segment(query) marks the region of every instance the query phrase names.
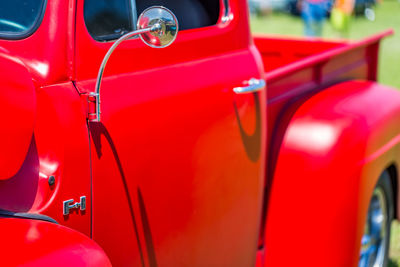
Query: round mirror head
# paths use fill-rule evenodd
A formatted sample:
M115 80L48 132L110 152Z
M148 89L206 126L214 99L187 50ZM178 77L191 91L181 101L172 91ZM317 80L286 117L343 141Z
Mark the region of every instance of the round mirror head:
M159 6L155 6L146 9L142 13L138 18L137 29L139 30L149 28L153 29L149 32L139 34L142 41L151 47L158 48L163 48L169 46L176 38L179 28L177 19L173 13L168 9L164 7Z

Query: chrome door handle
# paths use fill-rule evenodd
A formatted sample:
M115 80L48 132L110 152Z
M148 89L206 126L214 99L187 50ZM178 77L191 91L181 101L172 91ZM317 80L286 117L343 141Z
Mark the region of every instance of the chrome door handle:
M249 80L244 83L249 85L248 86L238 87L233 88L233 91L237 94L243 94L256 92L261 90L265 88L266 84L266 82L262 79L257 79L253 78Z

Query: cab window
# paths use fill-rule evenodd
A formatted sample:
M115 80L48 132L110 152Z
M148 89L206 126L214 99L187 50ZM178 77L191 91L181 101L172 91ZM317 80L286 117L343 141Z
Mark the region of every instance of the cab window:
M134 30L136 26L137 16L147 8L151 6L163 6L171 10L178 18L180 30L198 28L216 24L219 18L220 10L220 0L135 0L85 0L84 7L84 17L87 29L93 38L99 41L107 41L116 39L128 32Z
M219 16L219 0L184 0L186 1L178 0L136 0L136 4L138 13L139 14L145 9L151 6L158 5L164 6L172 11L176 16L179 22L179 26L181 30L197 28L213 25L217 23Z
M21 38L26 37L36 30L42 18L45 1L43 0L13 0L11 1L0 1L0 37L7 39L17 39Z

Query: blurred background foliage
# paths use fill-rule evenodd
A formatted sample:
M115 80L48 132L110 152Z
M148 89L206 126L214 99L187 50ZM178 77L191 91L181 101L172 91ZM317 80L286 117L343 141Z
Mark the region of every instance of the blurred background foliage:
M400 1L396 0L383 0L383 2L371 5L368 9L374 11L369 19L363 14L361 9L359 16L353 16L351 20L349 32L347 37L352 40L356 40L384 30L390 28L395 29L395 35L387 38L383 41L380 49L379 74L379 81L380 83L396 87L400 89ZM303 23L300 16L293 15L292 7L296 5L293 0L269 0L274 3L255 8L253 3L253 14L251 18L251 28L254 33L263 33L293 36L302 36L304 31ZM328 18L324 25L323 34L322 38L342 38L338 32L333 29Z

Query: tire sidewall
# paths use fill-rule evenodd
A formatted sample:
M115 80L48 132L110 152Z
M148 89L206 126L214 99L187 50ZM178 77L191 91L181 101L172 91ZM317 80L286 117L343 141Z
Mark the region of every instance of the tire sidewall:
M383 190L385 197L386 204L387 210L387 214L386 231L387 235L385 247L384 258L383 266L387 266L388 265L389 253L391 225L394 215L394 199L391 179L389 174L387 171L383 172L378 181L375 187L375 189L380 188Z

